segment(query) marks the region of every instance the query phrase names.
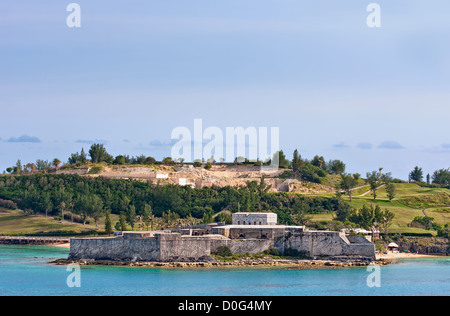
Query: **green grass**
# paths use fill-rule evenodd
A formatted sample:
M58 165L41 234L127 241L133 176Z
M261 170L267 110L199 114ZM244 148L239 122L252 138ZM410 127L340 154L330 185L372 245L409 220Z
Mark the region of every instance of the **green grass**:
M104 226L95 227L95 225L82 225L82 224L66 222L62 223L52 218L39 215L28 215L24 212L19 210L8 210L0 208L0 235L13 235L34 234L44 232L71 231L77 234L87 231L102 230Z
M435 218L434 222L442 226L450 223L450 190L441 188L424 188L416 184L408 183L395 184L396 192L396 197L390 202L387 196L385 188L377 189L377 198L374 203L372 192L363 197L354 197L368 191L368 188L362 188L355 191L352 203L347 195L343 195L342 199L348 201L356 209L362 208L364 204L377 205L383 210L387 209L396 215L390 227L390 232L395 233L431 233L435 235L435 231L426 230L417 228L407 227L416 216L424 216L422 210L425 209L426 215ZM319 214L312 216L312 221L331 221L333 214Z

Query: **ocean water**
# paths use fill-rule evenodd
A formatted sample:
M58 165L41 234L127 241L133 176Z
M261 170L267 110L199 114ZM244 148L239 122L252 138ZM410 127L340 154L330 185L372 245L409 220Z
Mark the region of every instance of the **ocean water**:
M49 264L50 260L67 257L68 249L53 247L0 245L0 296L20 295L27 296L48 295L52 296L73 295L81 296L110 295L170 296L315 296L319 295L336 296L346 296L441 295L450 296L450 257L399 260L398 263L381 267L377 270L369 270L365 267L354 267L350 268L305 270L280 268L215 268L185 269L82 266L79 275L80 287L69 287L67 280L72 280L74 270L67 270L67 266L57 266ZM368 287L368 278L372 286L374 281L376 286Z

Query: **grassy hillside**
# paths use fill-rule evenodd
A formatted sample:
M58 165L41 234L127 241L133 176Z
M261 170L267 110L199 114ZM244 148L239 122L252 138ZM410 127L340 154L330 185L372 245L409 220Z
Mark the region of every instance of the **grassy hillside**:
M104 224L103 222L99 223L99 227L95 227L95 225L84 225L76 223L67 222L61 223L60 220L56 220L52 218L39 215L28 215L24 212L20 210L9 210L0 208L0 235L20 235L44 233L66 232L70 232L74 234L79 234L99 230L103 230Z
M377 189L377 200L374 202L372 193L362 196L357 196L369 191L368 187L358 189L354 194L353 201L350 203L354 208L359 209L365 204L379 205L383 209L387 209L395 214L395 218L392 223L390 228L390 232L395 233L430 233L434 234L437 232L408 226L416 216L428 216L434 218L434 222L442 226L450 223L450 190L439 188L425 188L413 183L402 183L395 184L396 192L396 197L390 202L384 188ZM334 214L313 215L313 221L331 221ZM347 196L343 196L343 200L350 201Z
M370 189L361 181L357 185L362 187L353 192L353 199L351 203L348 196L343 195L342 199L350 203L353 208L360 209L366 204L380 206L382 210L388 209L396 215L390 227L390 233L430 233L435 234L437 232L408 226L416 216L425 216L433 217L435 223L443 227L450 222L450 190L439 188L425 188L416 184L402 183L395 184L396 196L392 201L388 200L385 188L377 189L377 198L375 202L371 192L365 195ZM0 208L0 235L33 234L40 233L65 232L69 231L77 234L89 231L102 231L104 227L104 218L101 218L97 228L93 223L84 225L67 221L63 223L50 217L47 218L41 215L28 215L22 211L16 210L12 211ZM132 201L136 202L138 198L147 197L153 202L164 197L164 210L176 211L178 206L186 207L187 203L179 199L185 195L179 187L173 188L173 192L159 191L157 195L149 197L148 187L138 182L133 189L139 193L132 195L134 191L130 191L129 196ZM119 205L122 199L122 193L126 193L125 188L131 189L131 182L123 180L122 181L102 180L96 181L92 180L90 191L102 195L105 182L115 186L121 185L118 189L112 186L107 199L108 203L115 203ZM280 210L284 212L294 194L285 196L274 194L267 198L274 205L274 209L264 208L269 211ZM202 201L209 197L208 204L221 202L216 198L230 194L226 191L215 195L206 189L197 192L195 196L188 195L192 201ZM319 222L329 222L333 220L334 212L312 215L312 221ZM335 194L330 191L326 193L308 193L307 197L324 197L333 198ZM70 183L62 183L68 190L71 184L77 190L84 187L81 182L84 178L79 178L74 185ZM20 193L23 188L20 183L11 180L9 184L5 182L4 188L8 185L13 186ZM117 212L111 215L113 227L118 219ZM245 196L246 190L235 191L236 197ZM336 176L328 176L329 184L338 181ZM189 211L195 209L195 204L185 208ZM175 201L177 198L178 204L167 204ZM239 204L245 206L245 199ZM199 209L201 205L196 208L204 212L203 208ZM40 185L41 180L34 185ZM99 192L91 191L97 188ZM164 221L159 216L158 221ZM195 191L189 191L191 195ZM304 194L296 194L304 197ZM49 178L48 183L52 183ZM284 205L284 209L280 205Z

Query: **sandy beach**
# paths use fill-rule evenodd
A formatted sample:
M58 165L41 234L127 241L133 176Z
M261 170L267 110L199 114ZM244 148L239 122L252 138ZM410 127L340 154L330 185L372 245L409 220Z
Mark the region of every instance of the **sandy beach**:
M392 259L398 259L417 258L423 258L428 257L432 258L433 257L441 257L438 255L416 254L417 253L388 253L386 254L377 254L376 257L377 260Z
M49 246L52 246L62 248L70 248L70 243L64 243L62 244L53 244Z

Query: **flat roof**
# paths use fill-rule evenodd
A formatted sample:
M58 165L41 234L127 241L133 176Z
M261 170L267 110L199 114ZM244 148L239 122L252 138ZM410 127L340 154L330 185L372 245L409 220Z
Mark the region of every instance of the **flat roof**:
M235 212L237 213L233 213L233 215L238 215L253 214L264 215L271 214L276 215L276 213L270 212Z
M270 229L278 229L295 228L302 229L305 227L303 226L296 226L276 225L227 225L225 226L218 226L218 228L237 228L241 229L246 228L251 228Z

